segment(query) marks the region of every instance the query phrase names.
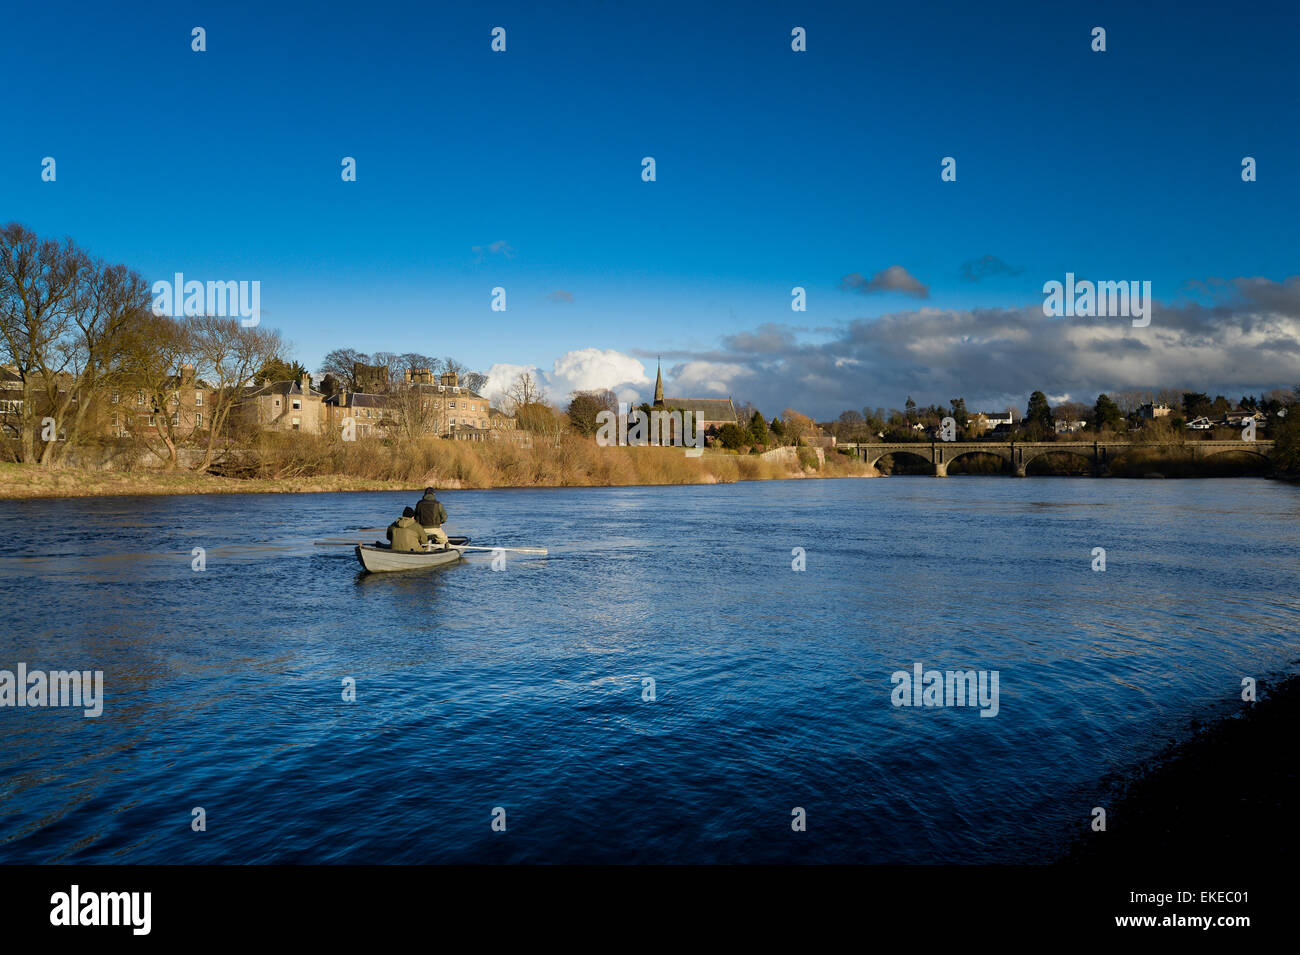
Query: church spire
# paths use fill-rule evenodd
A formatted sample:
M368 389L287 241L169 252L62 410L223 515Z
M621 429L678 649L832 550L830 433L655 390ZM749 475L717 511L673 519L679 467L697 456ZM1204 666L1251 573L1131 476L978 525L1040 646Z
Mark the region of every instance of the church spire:
M657 369L657 375L654 396L654 406L662 406L664 403L664 396L661 369L661 365Z

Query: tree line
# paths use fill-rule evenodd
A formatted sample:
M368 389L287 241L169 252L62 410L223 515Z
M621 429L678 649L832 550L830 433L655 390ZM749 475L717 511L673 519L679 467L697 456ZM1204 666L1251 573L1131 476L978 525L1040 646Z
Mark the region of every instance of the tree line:
M1127 391L1116 395L1100 394L1092 405L1076 402L1061 402L1053 405L1041 389L1031 393L1024 411L1009 405L1000 415L1011 418L1011 426L998 434L1008 440L1051 441L1057 437L1056 422L1069 422L1079 430L1099 434L1121 434L1140 429L1155 431L1160 438L1181 432L1185 424L1201 417L1220 419L1234 407L1222 394L1212 399L1205 393L1166 389L1157 391ZM954 418L957 440L987 439L994 436L978 427L963 398L952 398L948 405L919 406L909 395L902 409L869 408L844 410L836 419L819 423L820 429L842 442L883 442L931 441L946 417ZM1300 401L1300 385L1293 391L1278 389L1261 396L1243 395L1235 406L1251 412L1263 412L1270 421L1284 418L1286 410ZM1169 415L1158 418L1144 418L1139 411L1145 403L1169 408Z
M277 332L259 327L245 327L239 319L204 315L178 318L153 314L149 286L135 270L93 256L70 240L44 239L19 223L0 227L0 364L7 366L6 399L0 420L10 453L17 461L48 466L64 462L73 449L104 440L106 419L125 394L159 416L157 433L139 434L140 440L157 445L160 456L174 464L179 435L166 410L178 387L180 369L190 366L213 387L201 470L209 469L221 447L240 389L256 371L279 357L284 345Z

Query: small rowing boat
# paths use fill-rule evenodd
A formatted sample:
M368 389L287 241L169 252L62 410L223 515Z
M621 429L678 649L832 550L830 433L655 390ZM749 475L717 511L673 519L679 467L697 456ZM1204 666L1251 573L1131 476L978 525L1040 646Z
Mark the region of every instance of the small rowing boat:
M422 552L394 552L389 544L378 542L372 545L359 544L354 547L357 559L365 570L371 573L425 569L453 564L460 561L470 537L449 537L449 545L446 550L438 549Z

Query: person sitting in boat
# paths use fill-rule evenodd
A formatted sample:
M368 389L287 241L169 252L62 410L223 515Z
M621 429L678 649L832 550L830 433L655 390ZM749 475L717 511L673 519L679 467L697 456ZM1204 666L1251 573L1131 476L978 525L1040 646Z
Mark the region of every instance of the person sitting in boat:
M442 525L447 521L447 514L442 504L436 498L436 491L434 487L426 487L423 498L416 505L415 514L416 522L422 526L430 538L444 549L448 543L448 537L442 529Z
M387 528L387 537L391 544L391 549L395 552L404 552L408 553L423 552L428 549L428 535L415 519L415 511L409 507L405 507L402 516Z

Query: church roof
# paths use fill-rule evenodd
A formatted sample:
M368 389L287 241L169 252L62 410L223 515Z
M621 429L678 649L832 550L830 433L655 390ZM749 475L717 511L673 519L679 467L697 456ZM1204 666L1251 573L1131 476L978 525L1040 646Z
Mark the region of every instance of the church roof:
M697 419L713 421L736 422L737 418L733 403L730 398L722 399L690 398L667 398L662 400L662 405L671 410L691 411Z

